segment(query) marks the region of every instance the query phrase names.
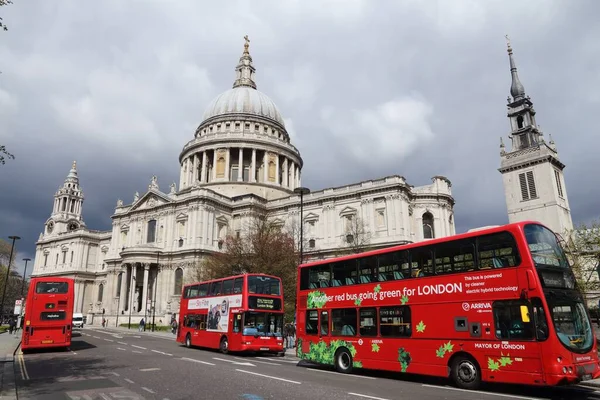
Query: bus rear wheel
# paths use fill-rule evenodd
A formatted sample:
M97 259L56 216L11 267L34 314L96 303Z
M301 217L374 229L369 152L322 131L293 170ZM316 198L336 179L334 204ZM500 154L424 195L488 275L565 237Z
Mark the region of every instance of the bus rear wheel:
M459 388L472 390L479 388L481 381L481 372L479 366L472 358L465 356L458 356L453 360L451 368L451 377L454 382Z
M191 343L191 335L188 333L186 336L185 343L186 347L191 348L192 344Z
M220 350L223 354L227 354L228 352L228 341L227 337L223 337L220 342Z
M334 360L335 364L335 368L338 372L343 373L348 373L352 372L353 366L353 362L352 357L350 353L347 349L343 348L336 352Z

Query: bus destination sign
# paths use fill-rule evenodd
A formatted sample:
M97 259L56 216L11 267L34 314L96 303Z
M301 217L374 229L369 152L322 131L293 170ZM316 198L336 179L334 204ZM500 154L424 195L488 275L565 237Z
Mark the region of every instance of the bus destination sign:
M248 301L248 308L253 309L281 310L281 299L277 298L270 298L255 296L249 296Z

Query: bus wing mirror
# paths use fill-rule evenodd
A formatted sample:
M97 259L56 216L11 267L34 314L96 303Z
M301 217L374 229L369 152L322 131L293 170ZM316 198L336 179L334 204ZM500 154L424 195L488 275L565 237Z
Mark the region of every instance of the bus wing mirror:
M537 288L536 279L532 271L528 270L526 272L528 284L528 289L530 290L534 290Z
M529 323L530 321L529 310L527 306L525 305L521 305L520 308L521 314L521 318L524 323Z

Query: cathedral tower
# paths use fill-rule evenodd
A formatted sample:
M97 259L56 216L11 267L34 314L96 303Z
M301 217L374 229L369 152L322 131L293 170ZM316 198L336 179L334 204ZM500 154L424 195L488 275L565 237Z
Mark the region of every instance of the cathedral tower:
M50 218L46 223L46 234L57 234L76 230L85 225L82 218L82 207L84 196L79 184L79 180L77 172L76 162L74 161L71 169L64 183L54 195L54 203L52 213Z
M541 222L557 233L563 236L574 229L571 217L563 171L566 166L560 161L555 144L551 136L548 144L544 139L543 134L536 122L536 114L530 97L525 94L525 89L519 79L511 45L508 41L508 51L512 81L507 105L510 124L510 150L506 151L502 137L500 146L501 164L499 170L502 174L508 214L510 223L525 220L533 220Z

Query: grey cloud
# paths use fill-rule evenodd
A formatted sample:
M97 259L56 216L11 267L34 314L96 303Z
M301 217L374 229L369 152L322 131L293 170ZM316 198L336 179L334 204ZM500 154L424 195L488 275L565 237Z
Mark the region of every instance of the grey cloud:
M18 234L24 238L19 249L33 255L35 242L50 211L53 193L65 178L73 159L77 159L85 196L84 217L89 227L107 230L117 197L130 202L135 191L143 192L154 173L163 189L178 178L178 153L200 123L204 108L213 97L231 87L244 35L249 34L259 88L276 102L295 134L295 143L304 158L303 183L314 189L342 185L393 174L403 174L412 185L428 184L431 176L441 174L453 181L458 232L476 226L505 223L507 219L499 167L499 137L508 135L505 103L511 83L503 35L511 36L521 79L533 100L543 129L555 139L562 161L567 164L566 181L575 222L583 222L600 215L597 205L600 189L593 185L598 164L594 150L600 143L595 130L599 98L594 88L599 85L597 39L600 28L593 21L600 7L596 1L481 1L375 3L364 1L229 2L209 5L191 1L166 2L96 2L62 1L58 4L43 1L19 2L1 10L11 30L0 34L0 105L10 96L12 107L0 111L0 139L18 158L0 168L0 235ZM380 132L374 129L346 136L335 128L356 129L356 116L416 92L433 110L427 119L433 137L416 139L410 152L392 151L388 157L356 157L343 141L352 138L351 149L372 143ZM329 119L322 116L326 110L334 110ZM390 146L410 146L402 142Z

